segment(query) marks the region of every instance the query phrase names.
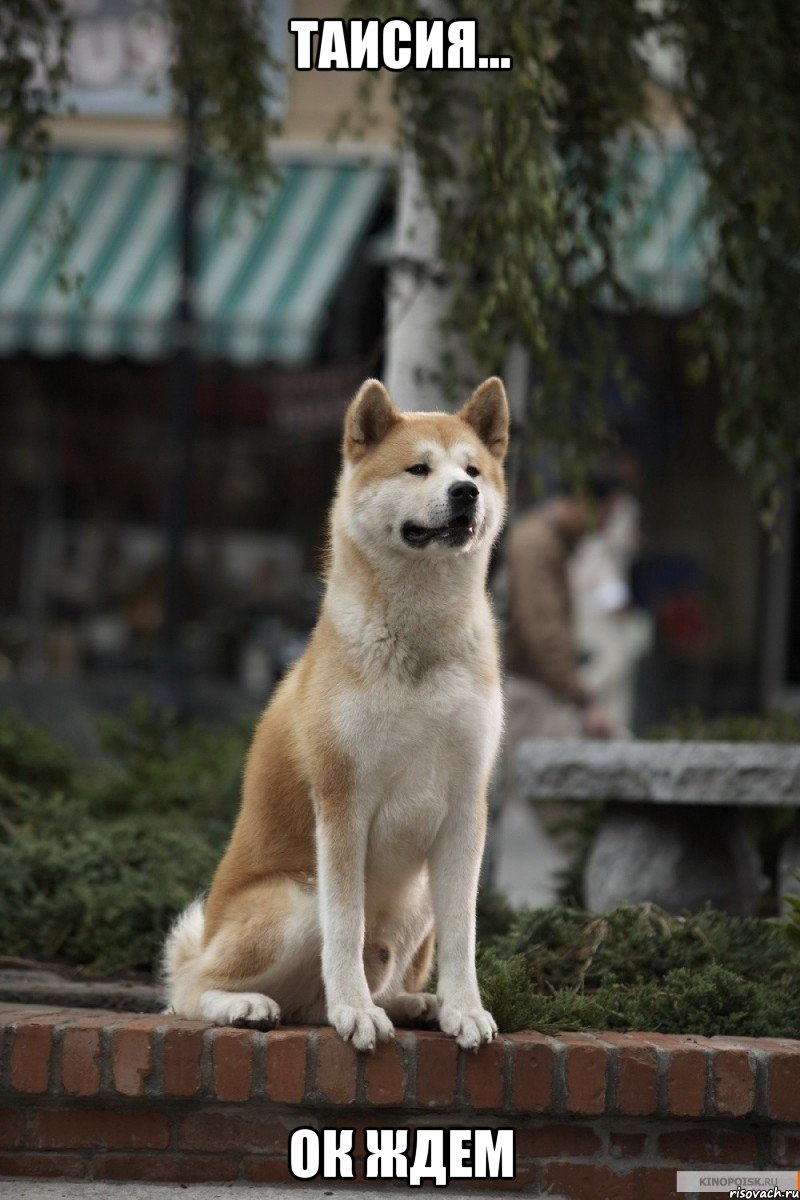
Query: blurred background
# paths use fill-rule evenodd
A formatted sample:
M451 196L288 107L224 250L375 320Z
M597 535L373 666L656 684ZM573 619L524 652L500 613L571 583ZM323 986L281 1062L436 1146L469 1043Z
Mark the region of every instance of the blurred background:
M386 78L377 79L369 122L358 139L331 130L359 105L360 72L295 71L287 22L292 16L339 17L343 5L270 0L266 10L273 58L270 114L280 126L269 147L276 178L254 203L228 177L192 156L196 113L176 118L166 83L172 38L167 23L135 2L67 0L72 26L68 79L48 126L51 139L40 170L25 178L11 149L5 152L0 187L0 698L66 732L95 709L118 709L137 691L202 716L255 712L302 646L316 615L326 512L337 473L341 413L366 374L394 375L387 297L398 237L398 113ZM631 298L625 309L609 304L605 317L636 385L631 399L609 380L600 401L628 467L626 489L636 502L634 542L617 567L625 589L615 604L638 614L626 725L638 732L691 705L713 715L795 705L800 694L800 547L789 502L772 554L746 488L714 437L719 387L713 375L692 383L686 337L702 312L706 279L699 208L704 187L695 151L674 96L674 67L654 55L648 89L651 131L637 152L641 186L636 204L615 214L621 267ZM547 454L521 455L514 476L514 503L523 508L547 473Z
M505 653L506 741L491 793L485 877L479 908L483 987L504 1028L687 1028L684 965L698 969L699 1033L797 1035L797 1006L785 1003L800 974L777 925L748 915L778 913L800 889L795 748L800 738L800 554L795 498L800 426L796 368L800 346L800 6L788 0L449 0L448 14L476 22L479 54L512 56L512 70L295 70L291 19L351 21L323 27L328 56L342 55L355 20L399 16L393 0L19 0L0 8L0 922L0 994L18 999L28 971L153 975L169 921L208 885L236 814L241 770L254 718L304 646L316 618L344 408L366 375L383 378L400 409L459 407L487 374L502 374L512 408L509 521L489 577ZM692 760L697 746L651 747L646 739L785 744L721 748L722 804L699 768L696 803L651 804L648 769ZM642 771L641 795L624 804L553 789L546 763L571 754L580 778L605 755L612 787ZM674 970L677 1001L653 1013L628 989ZM623 987L589 1008L610 971ZM587 738L609 743L528 745L529 739ZM428 0L407 1L403 16L429 18ZM697 925L663 916L698 908ZM612 959L594 952L611 929Z

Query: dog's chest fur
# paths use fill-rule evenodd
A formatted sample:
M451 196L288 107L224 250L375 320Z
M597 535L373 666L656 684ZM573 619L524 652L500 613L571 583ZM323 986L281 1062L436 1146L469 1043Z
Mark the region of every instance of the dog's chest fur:
M460 632L460 654L448 654L446 662L427 666L437 657L435 644L425 645L364 621L356 642L363 661L381 668L368 673L364 682L340 688L334 720L338 738L355 767L355 800L370 823L366 871L378 888L397 886L424 863L449 806L458 803L464 788L475 787L475 780L494 755L501 724L500 688L489 681L479 666L492 651L493 632L488 610ZM407 669L410 662L417 664L415 672Z

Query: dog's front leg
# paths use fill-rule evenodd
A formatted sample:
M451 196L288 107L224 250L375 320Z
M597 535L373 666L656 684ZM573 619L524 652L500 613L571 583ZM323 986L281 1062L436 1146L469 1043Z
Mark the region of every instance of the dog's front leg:
M317 825L318 882L322 936L322 973L326 996L328 1019L340 1035L360 1050L373 1050L377 1040L386 1041L393 1035L393 1026L385 1011L373 1004L364 969L366 823L339 813L319 814Z
M456 1037L458 1044L465 1049L477 1049L480 1043L491 1041L498 1029L490 1013L483 1008L478 986L475 964L475 932L478 879L486 825L486 799L482 794L474 800L465 802L462 797L452 804L435 840L429 859L430 884L434 910L438 953L438 974L439 1024L443 1031Z

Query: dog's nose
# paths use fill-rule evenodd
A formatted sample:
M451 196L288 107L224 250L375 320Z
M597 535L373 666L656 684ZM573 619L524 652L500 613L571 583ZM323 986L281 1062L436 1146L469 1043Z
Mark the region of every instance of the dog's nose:
M464 481L459 481L451 484L448 490L448 494L452 507L462 510L470 509L476 503L479 493L479 488L472 482L468 480Z

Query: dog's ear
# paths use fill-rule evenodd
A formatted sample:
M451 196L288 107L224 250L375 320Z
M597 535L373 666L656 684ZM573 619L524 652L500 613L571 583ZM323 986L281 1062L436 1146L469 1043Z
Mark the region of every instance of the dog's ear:
M495 457L502 460L506 454L509 438L509 408L503 383L498 377L491 377L480 385L458 415L473 428L481 440Z
M348 409L345 417L344 436L344 453L346 458L353 462L357 461L382 440L388 432L401 418L400 413L396 410L386 389L381 382L375 379L368 379L363 383Z

